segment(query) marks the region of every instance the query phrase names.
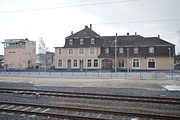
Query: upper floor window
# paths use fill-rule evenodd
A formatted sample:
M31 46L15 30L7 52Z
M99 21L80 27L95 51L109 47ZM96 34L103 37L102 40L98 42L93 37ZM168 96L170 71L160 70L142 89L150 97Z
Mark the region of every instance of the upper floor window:
M80 55L84 54L84 49L82 48L79 49L79 54L82 54Z
M124 53L124 49L123 48L119 48L119 53Z
M138 48L134 48L134 53L138 53L139 48L138 50Z
M80 40L80 45L83 45L84 43L84 39L82 37Z
M95 38L91 38L91 44L95 44Z
M105 48L105 54L109 54L109 48Z
M69 45L73 45L73 39L69 39Z
M71 55L73 54L73 49L68 49L68 54Z
M154 53L154 47L149 47L149 53Z
M59 55L62 54L62 51L60 47L58 51Z
M95 48L90 48L89 54L90 53L91 54L95 54Z

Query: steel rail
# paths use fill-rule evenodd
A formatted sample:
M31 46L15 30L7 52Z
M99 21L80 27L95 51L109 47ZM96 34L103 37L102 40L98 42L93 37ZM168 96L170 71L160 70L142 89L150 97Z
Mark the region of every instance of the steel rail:
M22 89L16 89L4 88L0 88L0 93L8 93L21 94L38 95L52 96L61 97L81 98L92 99L110 100L124 101L135 102L143 102L154 103L167 104L180 105L180 98L176 98L158 97L140 96L121 95L110 94L106 94L90 93L70 92L64 92L56 91L40 90Z
M125 112L119 111L106 110L98 109L81 108L71 107L64 107L48 105L36 104L30 104L10 102L5 102L1 101L0 104L4 105L11 105L18 106L35 107L46 108L62 110L70 111L87 112L91 113L106 114L114 115L119 116L119 115L124 116L129 116L134 117L134 116L138 117L149 118L161 119L170 120L179 120L180 118L180 116L170 115L159 114L155 114L151 113L152 114L146 113ZM10 112L14 113L29 114L34 115L47 116L63 118L67 118L72 119L70 118L77 119L88 119L101 120L101 118L88 117L67 115L59 114L44 112L45 113L39 112L26 111L18 110L4 109L0 108L0 111L3 112Z

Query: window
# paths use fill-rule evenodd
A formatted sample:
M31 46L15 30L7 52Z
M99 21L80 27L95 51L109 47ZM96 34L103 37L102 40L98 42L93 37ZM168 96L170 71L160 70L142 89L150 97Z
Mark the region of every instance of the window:
M140 67L139 60L140 59L133 59L132 65L133 63L133 68L139 68Z
M91 38L91 44L95 44L95 38Z
M84 39L82 37L80 40L80 45L83 45L84 43Z
M153 59L149 59L148 62L148 68L155 68L155 60Z
M98 67L98 59L94 59L94 67Z
M61 67L62 67L62 59L59 59L58 62L58 66Z
M91 54L95 54L95 48L90 48L89 54L90 53Z
M73 39L69 39L69 45L73 45Z
M119 59L118 64L119 68L125 67L125 63L124 59Z
M109 54L109 48L105 48L105 54Z
M88 67L91 67L91 59L88 59L87 64Z
M71 55L73 54L73 49L68 49L68 54Z
M76 58L73 62L73 66L76 67L77 67L77 62Z
M59 48L59 55L62 54L61 48Z
M119 53L124 53L124 49L123 48L119 48Z
M138 53L138 48L134 48L134 53Z
M149 53L154 53L154 47L149 47Z
M84 54L84 49L82 48L79 49L79 53L80 55Z

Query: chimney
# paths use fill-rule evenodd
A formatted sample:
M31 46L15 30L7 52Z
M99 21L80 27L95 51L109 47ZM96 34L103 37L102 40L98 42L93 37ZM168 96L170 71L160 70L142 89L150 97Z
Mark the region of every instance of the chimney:
M71 31L71 35L73 35L73 31Z
M135 35L137 35L137 32L135 32Z
M158 35L158 38L160 38L160 35Z
M90 24L90 28L92 31L92 24Z
M86 25L85 28L86 29L89 27Z
M129 33L127 33L127 36L129 36Z

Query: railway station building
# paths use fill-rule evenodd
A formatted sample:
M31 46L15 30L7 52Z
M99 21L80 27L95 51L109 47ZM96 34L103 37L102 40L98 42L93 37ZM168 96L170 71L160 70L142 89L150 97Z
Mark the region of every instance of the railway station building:
M78 70L82 71L89 70L102 70L121 71L125 70L129 71L134 70L173 70L174 68L175 45L164 40L159 37L161 36L155 37L144 37L135 33L133 36L128 33L126 35L114 36L101 36L92 30L92 26L90 23L90 27L87 26L83 29L75 33L71 33L71 35L65 38L65 43L64 47L55 47L55 69L68 70Z

